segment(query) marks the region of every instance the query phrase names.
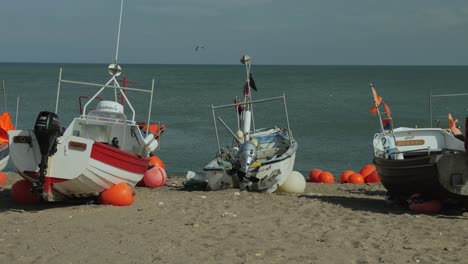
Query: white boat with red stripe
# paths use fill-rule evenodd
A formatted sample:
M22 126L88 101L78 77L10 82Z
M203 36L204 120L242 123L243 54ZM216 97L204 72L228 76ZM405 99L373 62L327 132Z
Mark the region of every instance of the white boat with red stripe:
M44 111L39 113L34 128L30 130L9 130L9 142L10 158L14 166L20 175L33 183L33 192L39 192L45 201L58 201L73 198L90 198L98 196L101 192L118 183L125 182L134 186L140 181L148 168L149 156L158 146L158 138L147 128L145 132L140 130L141 123L135 121L135 110L125 93L132 92L149 93L149 100L147 124L150 124L151 109L154 89L154 78L150 89L144 89L128 87L121 87L116 77L121 74L122 69L117 63L117 51L114 63L107 67L112 77L104 84L74 81L62 79L62 69L60 69L55 112ZM75 88L82 87L95 87L99 90L90 97L84 106L80 115L74 119L66 129L62 128L58 114L58 110L61 87L65 84L73 84ZM114 90L113 100L99 100L105 90ZM125 108L119 103L118 92L122 96L125 103ZM117 49L119 40L118 36Z

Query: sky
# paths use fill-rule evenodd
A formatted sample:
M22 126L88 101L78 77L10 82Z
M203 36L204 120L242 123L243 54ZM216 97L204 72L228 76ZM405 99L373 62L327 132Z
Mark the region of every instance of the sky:
M237 64L241 54L248 54L255 58L255 64L280 65L468 65L468 0L271 0L125 0L119 55L119 63L176 64ZM114 60L116 45L120 0L0 0L0 62L59 62L82 63L108 63ZM197 45L205 47L195 51Z

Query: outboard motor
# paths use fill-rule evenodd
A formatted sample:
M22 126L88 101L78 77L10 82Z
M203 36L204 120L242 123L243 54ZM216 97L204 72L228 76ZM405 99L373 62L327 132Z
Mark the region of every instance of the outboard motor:
M40 169L39 174L40 189L43 187L44 179L46 172L48 157L56 152L57 140L56 142L57 137L61 136L63 133L60 121L58 115L52 112L44 111L39 113L34 128L34 133L38 142L41 154L41 162L39 165Z
M255 161L257 157L255 144L251 141L246 141L241 145L237 154L238 160L240 167L237 175L239 179L240 189L245 190L256 191L257 189L256 183L258 182L258 179L254 177L250 177L248 174L250 165Z

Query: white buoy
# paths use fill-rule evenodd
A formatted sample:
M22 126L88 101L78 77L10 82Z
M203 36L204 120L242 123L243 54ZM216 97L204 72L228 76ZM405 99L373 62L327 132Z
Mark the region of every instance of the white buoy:
M306 186L306 182L304 176L300 173L296 171L292 171L292 172L281 186L278 187L277 191L280 192L286 193L297 194L304 193Z
M250 132L251 125L251 121L252 115L251 111L248 110L244 112L244 116L243 129L243 133L245 134Z

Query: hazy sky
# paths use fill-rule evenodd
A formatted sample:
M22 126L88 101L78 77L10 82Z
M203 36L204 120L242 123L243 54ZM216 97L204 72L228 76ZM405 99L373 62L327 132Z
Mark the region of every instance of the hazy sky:
M146 0L125 0L119 61L124 63L187 64L237 64L241 54L246 53L254 57L257 64L369 65L468 65L468 0L462 0ZM0 62L74 62L107 63L113 60L115 48L120 0L0 0ZM202 45L206 48L195 51L196 45Z

